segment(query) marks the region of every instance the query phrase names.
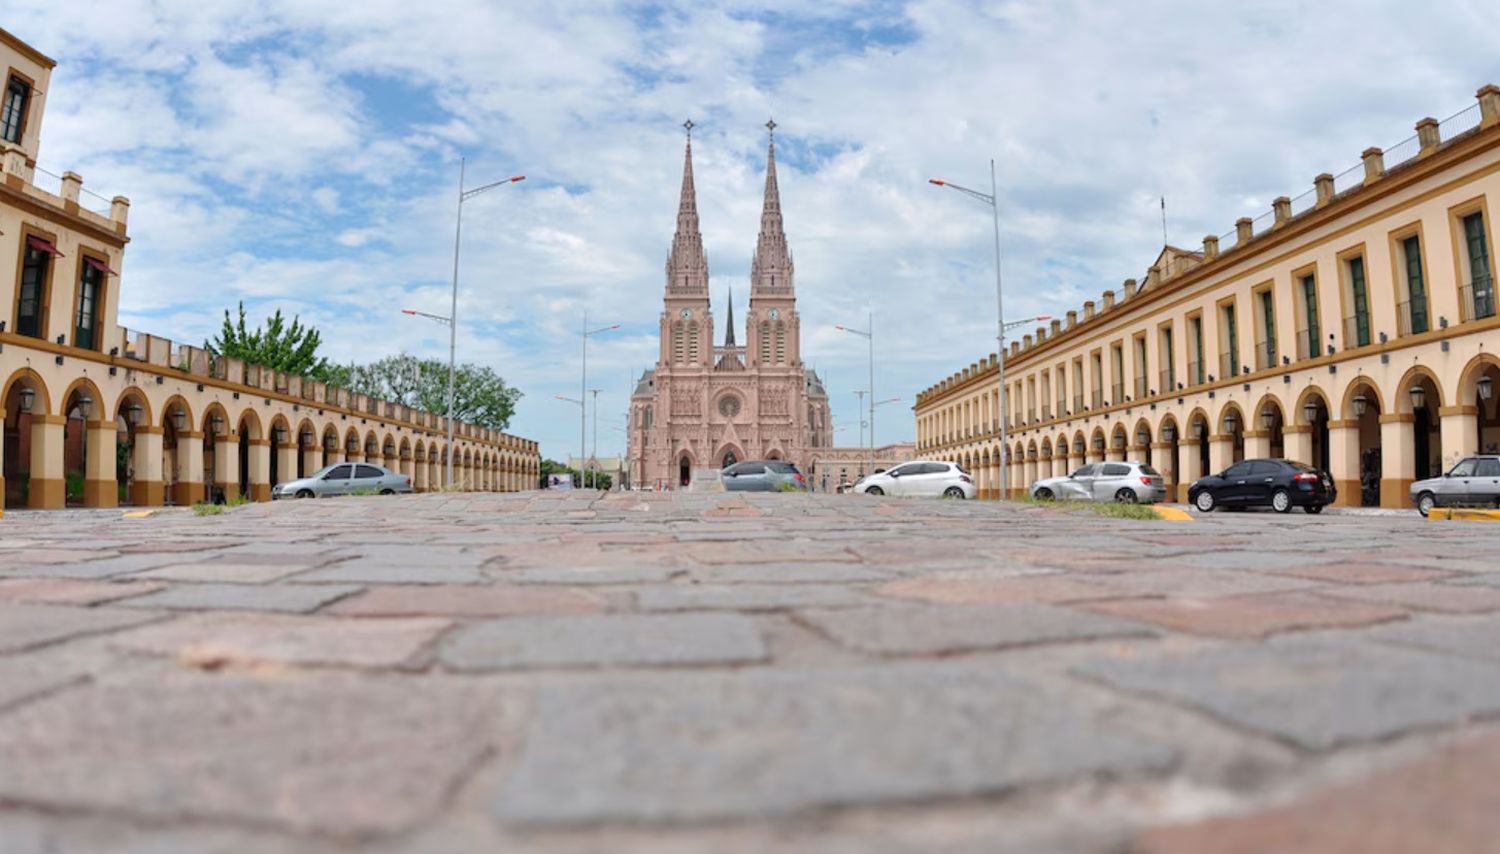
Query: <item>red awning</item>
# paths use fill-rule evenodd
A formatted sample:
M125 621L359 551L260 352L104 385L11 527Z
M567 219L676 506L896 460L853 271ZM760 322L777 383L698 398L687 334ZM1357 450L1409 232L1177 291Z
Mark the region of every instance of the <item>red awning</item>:
M84 256L83 261L90 267L104 274L118 276L119 274L108 266L105 262L90 256Z
M63 254L50 242L41 238L33 236L28 236L27 241L29 247L35 250L46 253L55 257L63 257Z

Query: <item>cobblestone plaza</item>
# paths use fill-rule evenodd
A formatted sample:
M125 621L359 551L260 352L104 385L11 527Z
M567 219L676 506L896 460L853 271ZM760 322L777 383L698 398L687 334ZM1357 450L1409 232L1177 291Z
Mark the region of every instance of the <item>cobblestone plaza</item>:
M1061 851L1475 851L1491 844L1500 790L1500 566L1493 561L1500 525L1426 522L1413 515L1218 514L1188 522L1141 522L1011 504L874 500L849 495L446 494L251 505L205 519L177 509L138 519L107 510L8 514L0 528L0 851L50 851Z

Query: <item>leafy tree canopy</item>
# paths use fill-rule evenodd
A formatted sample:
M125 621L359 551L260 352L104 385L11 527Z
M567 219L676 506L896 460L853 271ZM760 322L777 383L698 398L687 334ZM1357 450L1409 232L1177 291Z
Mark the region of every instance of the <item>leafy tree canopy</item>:
M446 362L435 359L421 359L404 353L385 358L368 365L351 365L334 369L334 375L347 375L347 379L333 380L356 392L441 414L447 414L448 369ZM460 421L496 430L506 430L514 413L515 405L523 393L509 386L491 368L465 363L456 367L454 415Z
M229 310L225 310L222 330L217 338L205 342L204 348L216 356L225 356L284 372L328 382L331 365L316 354L321 344L321 333L314 327L301 325L299 316L293 316L289 326L279 308L261 327L247 328L245 304L239 302L237 321L232 320Z
M539 484L544 488L550 474L570 474L575 488L582 488L585 482L584 474L575 468L571 468L563 463L549 459L544 459L541 464L539 475ZM587 483L592 486L597 481L598 489L607 490L612 489L612 475L599 471L594 471L588 474Z

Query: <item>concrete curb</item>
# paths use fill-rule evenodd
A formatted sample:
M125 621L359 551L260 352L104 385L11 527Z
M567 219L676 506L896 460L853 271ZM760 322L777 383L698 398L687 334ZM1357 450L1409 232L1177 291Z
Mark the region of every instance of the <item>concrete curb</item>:
M1427 517L1427 521L1485 521L1500 522L1500 510L1448 508L1440 509L1434 508Z
M1193 521L1193 517L1188 511L1173 507L1165 507L1157 505L1152 505L1152 509L1160 519L1167 521L1186 522Z

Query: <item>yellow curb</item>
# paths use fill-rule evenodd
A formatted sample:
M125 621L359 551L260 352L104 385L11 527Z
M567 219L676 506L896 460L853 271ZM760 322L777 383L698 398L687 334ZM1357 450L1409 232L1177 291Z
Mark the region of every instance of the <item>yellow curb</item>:
M1160 519L1168 521L1193 521L1192 515L1185 511L1177 508L1152 505L1152 509Z
M148 518L155 515L156 511L146 510L148 511L131 511L123 513L122 518L129 519Z
M1500 521L1500 510L1470 509L1461 509L1457 508L1435 509L1429 512L1428 521Z

